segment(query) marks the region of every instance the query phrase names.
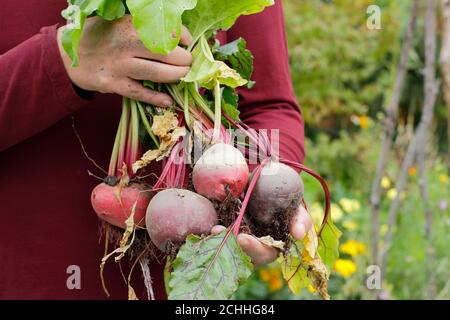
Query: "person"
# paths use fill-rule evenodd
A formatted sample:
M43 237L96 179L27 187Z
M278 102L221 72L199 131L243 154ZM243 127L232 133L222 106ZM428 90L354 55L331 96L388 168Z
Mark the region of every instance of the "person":
M66 4L62 1L38 0L3 1L0 16L0 141L0 262L0 299L102 299L106 297L100 284L99 265L104 250L99 241L98 220L90 205L90 192L99 181L88 174L88 170L98 175L103 175L86 157L80 146L80 139L86 152L101 167L106 168L121 108L121 95L163 107L174 103L169 96L143 87L138 80L149 80L157 82L175 82L188 72L193 57L182 46L191 42L188 30L184 28L179 47L166 56L151 53L140 42L128 16L112 23L88 17L79 52L79 66L74 68L61 46L60 35L65 23L59 14ZM239 18L235 26L220 35L222 43L244 37L255 57L254 79L256 84L252 90L240 89L240 110L242 120L252 128L280 129L280 155L286 159L302 162L304 158L304 132L302 116L294 95L291 83L281 1L276 1L275 5L258 14ZM263 245L250 235L241 234L238 238L239 244L251 257L255 264L267 263L276 257L276 250ZM105 268L105 280L112 299L123 299L127 297L127 289L116 263L108 263ZM162 267L155 261L151 269L156 298L164 298ZM304 219L300 215L295 217L290 231L299 238L305 233ZM132 282L139 296L145 296L142 278L135 271ZM129 265L123 262L123 270L126 275ZM76 270L79 280L72 283ZM160 168L157 163L153 169L157 173Z

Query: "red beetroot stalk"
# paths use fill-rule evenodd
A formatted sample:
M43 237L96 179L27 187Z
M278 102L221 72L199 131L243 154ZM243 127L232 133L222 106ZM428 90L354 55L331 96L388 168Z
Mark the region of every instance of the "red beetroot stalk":
M137 106L136 102L133 100L131 100L131 117L130 121L131 127L130 133L131 131L131 146L130 161L127 165L131 168L132 164L136 162L138 160L139 156L139 118Z
M182 150L182 141L179 141L173 148L169 157L157 182L153 187L153 189L170 188L175 187L182 187L185 179L185 164L181 163L181 164L176 161L180 161L179 156L180 150ZM180 172L178 179L175 173L175 178L173 173L178 171Z
M280 162L284 163L288 165L296 168L306 172L315 178L319 181L324 191L325 195L325 214L318 234L320 238L320 236L322 231L327 222L329 217L330 207L330 193L327 185L325 181L321 176L311 169L307 167L302 164L298 163L288 160L280 159Z
M240 122L237 122L224 112L222 112L222 114L231 124L237 128L242 132L249 137L250 141L256 146L263 149L262 150L269 158L271 155L271 153L267 151L272 149L269 142L266 138L261 145L260 137L244 123Z
M252 192L264 166L270 161L270 159L266 159L262 161L262 163L257 166L255 170L252 178L246 193L243 201L241 207L239 214L237 218L230 229L232 229L235 236L237 236L239 232L240 227L242 223L243 217L245 213L246 208Z

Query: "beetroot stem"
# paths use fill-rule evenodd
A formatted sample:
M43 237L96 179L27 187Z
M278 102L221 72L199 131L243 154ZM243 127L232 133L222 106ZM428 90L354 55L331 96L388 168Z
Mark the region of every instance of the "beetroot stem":
M253 176L251 180L243 201L241 207L239 214L237 218L233 224L232 227L234 235L237 237L240 227L242 223L243 217L248 203L252 192L260 175L262 170L266 164L271 160L269 159L265 159L258 165L254 171Z
M214 123L214 129L213 140L216 142L221 141L221 90L219 81L216 80L216 83L214 89L214 104L215 108Z
M141 117L142 123L143 123L146 130L149 135L154 143L155 143L156 147L159 148L159 142L152 130L151 127L150 123L145 113L144 109L142 105L139 101L136 101L137 106Z
M131 147L130 160L129 164L131 168L132 164L138 160L139 146L139 117L136 103L134 100L130 100L131 102L131 122L130 120L131 126Z
M110 176L115 176L116 174L116 168L118 159L119 147L121 136L121 129L124 124L123 123L122 118L121 116L119 123L116 135L114 142L113 150L112 151L109 165L108 174Z
M237 128L247 136L248 136L250 140L255 146L259 147L264 148L263 152L267 154L267 149L268 149L267 145L265 145L259 146L259 144L258 135L253 132L243 123L239 122L237 122L233 119L226 113L222 111L222 115L235 127Z

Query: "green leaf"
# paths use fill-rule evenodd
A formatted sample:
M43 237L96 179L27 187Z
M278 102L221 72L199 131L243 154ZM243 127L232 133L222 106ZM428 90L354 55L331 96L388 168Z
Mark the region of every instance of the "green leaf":
M180 41L182 22L181 17L184 11L194 8L196 4L196 0L127 0L126 2L133 18L133 23L141 40L147 48L153 52L165 55L174 50Z
M70 0L70 4L77 5L86 16L89 16L95 13L99 16L103 17L106 20L112 20L117 19L121 17L125 14L125 6L121 0Z
M63 31L61 38L61 42L64 49L72 61L72 66L74 67L78 65L78 50L82 34L83 27L85 22L86 16L77 5L69 4L68 8L62 11L62 16L67 20L67 24Z
M103 0L103 3L99 6L97 10L97 14L103 18L103 19L111 21L123 17L125 14L126 10L125 6L121 0Z
M192 235L188 236L185 244L181 247L177 256L173 264L173 271L169 283L169 287L168 298L173 300L178 299L194 300L211 299L229 299L239 286L244 283L251 274L253 267L248 256L245 254L237 243L233 234L226 238L227 231L220 234L203 238Z
M253 70L253 60L254 58L252 54L246 47L246 42L243 38L239 38L227 44L216 49L214 56L217 60L228 62L231 66L234 69L246 80L250 81Z
M208 38L212 33L214 31L221 29L225 30L231 27L240 15L247 15L257 13L261 11L267 6L273 5L274 1L272 0L229 0L225 1L221 0L197 0L197 6L192 10L186 11L183 15L183 24L190 30L195 44L203 34Z
M311 282L308 277L307 272L305 268L302 264L301 260L298 256L294 255L290 255L289 257L280 256L277 260L280 265L283 277L286 281L287 285L291 292L297 295L300 293L301 289L308 286Z
M321 233L319 240L318 252L322 260L327 267L331 268L333 264L339 256L339 239L342 234L340 230L335 226L330 218L325 225Z
M232 118L233 120L237 121L241 121L239 117L240 113L238 109L238 100L239 98L234 89L229 87L224 87L222 94L222 111ZM233 127L225 117L222 117L222 123L230 128Z
M202 87L209 89L213 89L217 80L221 84L234 88L241 86L248 82L240 76L239 73L232 69L223 62L215 60L212 54L206 39L205 37L201 37L199 42L195 47L192 53L193 61L191 68L188 74L180 80L187 82L197 82Z
M68 0L69 7L62 11L62 15L67 21L66 28L63 30L61 42L64 49L72 61L72 66L74 67L78 65L78 51L85 22L85 18L95 13L107 20L113 20L122 17L125 13L125 7L121 0Z

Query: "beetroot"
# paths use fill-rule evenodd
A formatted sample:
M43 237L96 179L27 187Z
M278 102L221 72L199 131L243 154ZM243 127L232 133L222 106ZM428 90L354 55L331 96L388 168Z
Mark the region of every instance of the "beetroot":
M155 195L151 201L147 209L146 222L147 230L153 243L162 251L166 251L168 242L175 244L184 242L187 235L192 234L200 235L209 233L212 227L218 223L217 214L212 204L208 199L189 190L172 188L164 190Z
M290 167L282 163L270 161L262 170L258 180L255 185L248 203L247 209L249 213L256 222L263 224L270 224L275 217L289 208L298 208L299 202L303 195L304 191L304 185L298 173Z
M223 143L217 143L205 151L193 168L192 179L195 191L211 200L223 201L226 197L229 192L235 197L239 197L245 189L249 174L248 166L244 157L237 149L230 145Z
M143 191L147 187L144 185L135 183L125 187L120 187L120 185L111 186L105 183L101 183L95 187L91 194L91 203L94 210L101 219L108 222L113 225L122 228L126 227L125 221L131 214L133 206L136 204L134 215L134 221L136 225L143 227L145 224L145 218L146 210L153 193L149 191Z

